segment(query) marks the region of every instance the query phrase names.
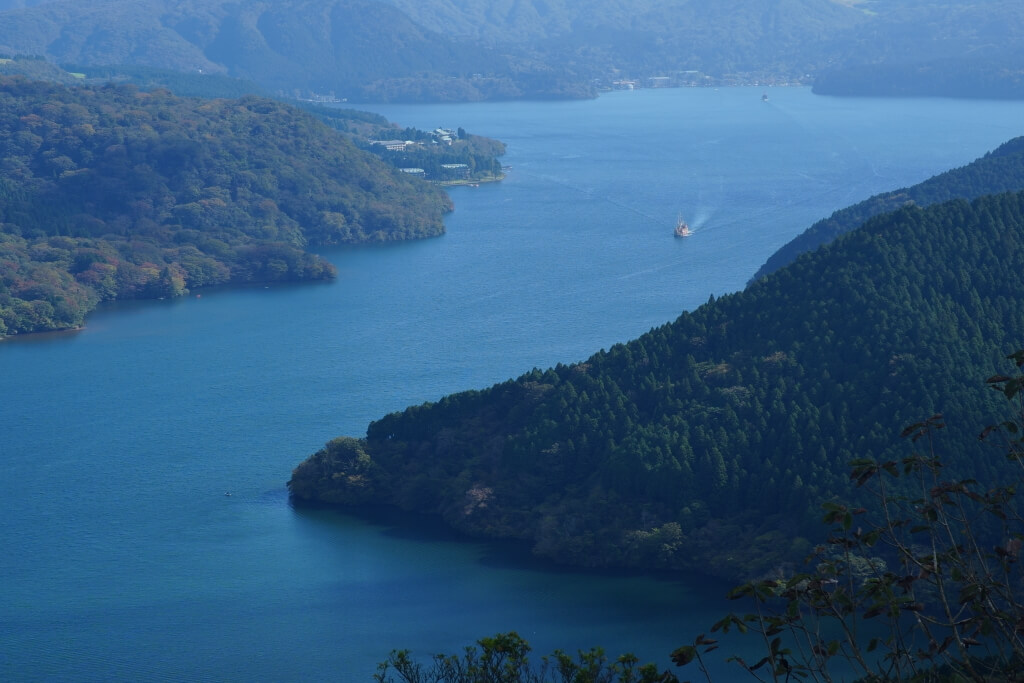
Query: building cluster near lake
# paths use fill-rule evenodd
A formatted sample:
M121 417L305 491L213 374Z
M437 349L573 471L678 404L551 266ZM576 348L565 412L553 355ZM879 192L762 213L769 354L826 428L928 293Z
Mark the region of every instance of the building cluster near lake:
M413 131L413 139L378 139L369 141L369 148L404 174L426 180L433 183L446 185L469 184L499 180L503 177L500 164L493 156L487 155L483 158L473 153L474 146L483 138L468 135L461 129L456 130L439 127L429 132ZM405 133L409 134L411 129L406 129Z
M713 76L697 70L682 70L642 77L617 77L611 80L596 79L593 84L600 90L632 90L648 88L711 87L742 87L746 86L761 87L765 86L776 87L807 86L813 82L813 77L807 74L801 77L785 77L768 73L726 73L719 76Z
M444 145L451 146L455 140L460 138L458 131L440 127L428 133L429 145ZM424 141L392 139L388 140L377 140L371 141L371 145L382 146L389 151L405 151L416 146L425 147Z

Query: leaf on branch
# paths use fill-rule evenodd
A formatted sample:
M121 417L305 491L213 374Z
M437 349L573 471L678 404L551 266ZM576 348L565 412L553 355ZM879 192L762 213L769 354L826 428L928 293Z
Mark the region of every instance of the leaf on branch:
M731 600L741 599L741 598L746 597L755 593L754 586L750 583L732 588L727 594L727 598Z
M908 426L901 432L900 436L903 438L916 434L925 428L925 423L919 422Z
M741 633L745 632L746 627L742 619L733 614L730 614L725 617L713 625L711 629L712 632L717 632L720 630L724 633L728 633L732 625L735 625Z
M728 663L736 662L743 668L749 671L750 667L748 666L743 658L738 656L731 656L724 660Z
M697 656L697 650L695 646L686 645L678 648L672 652L671 657L676 666L684 666L692 662Z

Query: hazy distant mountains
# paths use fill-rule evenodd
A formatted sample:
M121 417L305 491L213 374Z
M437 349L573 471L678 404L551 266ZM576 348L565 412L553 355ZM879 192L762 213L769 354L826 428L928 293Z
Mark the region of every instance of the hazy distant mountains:
M617 79L641 80L656 76L730 82L781 81L824 75L831 92L916 92L988 95L1019 78L1018 46L1024 33L1024 7L1016 0L966 1L891 0L885 4L855 0L588 0L519 0L499 3L488 0L117 0L0 0L0 53L44 55L55 62L85 65L139 65L248 78L273 92L332 92L351 99L462 100L548 96L585 96ZM991 74L978 93L978 72ZM975 85L971 93L958 87L967 79ZM893 91L892 78L906 82Z
M718 0L711 2L692 0L524 0L512 3L494 3L487 0L386 0L426 27L491 44L524 46L583 73L616 69L634 77L653 76L668 70L698 70L719 76L732 72L767 72L796 75L827 61L828 47L835 35L866 23L870 17L857 9L828 0Z
M419 26L393 6L370 0L201 1L137 0L64 0L4 13L0 25L0 53L44 55L55 62L82 65L141 65L192 72L219 73L252 80L269 90L286 94L331 93L352 99L468 100L546 95L584 95L588 92L540 62L513 67L506 56L475 43L455 39Z

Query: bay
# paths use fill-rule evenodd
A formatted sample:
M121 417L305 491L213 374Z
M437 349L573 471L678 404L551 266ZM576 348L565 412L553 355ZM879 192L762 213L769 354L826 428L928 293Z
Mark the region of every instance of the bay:
M1024 102L815 98L807 89L773 89L766 104L756 89L613 92L593 101L370 107L407 126L463 128L507 142L510 171L502 183L452 189L456 207L444 237L422 242L324 252L340 271L334 284L204 291L183 300L113 305L93 315L82 332L14 339L0 343L0 493L4 508L0 532L0 679L12 680L368 680L376 664L397 646L423 653L453 652L485 635L515 628L542 652L599 645L668 664L667 653L725 612L724 587L693 577L649 577L565 571L532 561L506 546L459 539L420 520L362 519L334 511L292 509L284 487L292 467L334 435L362 435L369 420L454 391L482 387L537 367L580 361L595 351L632 338L717 295L737 291L773 251L820 217L877 192L911 184L975 158L1020 132ZM681 212L696 230L691 239L673 239L672 227Z

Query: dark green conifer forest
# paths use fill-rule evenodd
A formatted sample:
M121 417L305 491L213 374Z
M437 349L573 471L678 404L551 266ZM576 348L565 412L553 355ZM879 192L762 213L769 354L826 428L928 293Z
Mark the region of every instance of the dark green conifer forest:
M627 344L619 344L577 364L534 371L485 390L460 393L373 421L364 439L337 438L294 470L290 487L295 498L346 504L383 503L442 516L450 525L474 535L527 539L538 554L576 565L691 569L731 578L754 575L807 553L822 501L851 497L846 464L857 457L885 457L900 446L895 436L907 424L941 411L948 419L943 458L960 471L984 481L999 481L1004 460L965 457L975 425L991 423L1000 400L979 390L982 381L1024 335L1024 195L1012 193L922 207L911 206L871 219L863 226L737 293L717 299Z

